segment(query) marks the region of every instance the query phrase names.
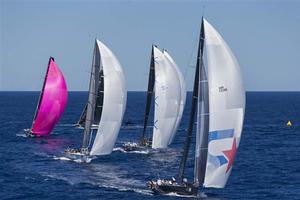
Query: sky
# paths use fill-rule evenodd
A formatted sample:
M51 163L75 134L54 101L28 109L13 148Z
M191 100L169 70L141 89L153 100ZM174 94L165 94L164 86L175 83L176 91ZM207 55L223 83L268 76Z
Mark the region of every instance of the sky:
M142 0L138 1L120 0L79 1L71 0L46 0L42 1L24 0L0 0L0 91L41 91L49 57L53 56L64 75L70 91L88 91L89 75L95 38L99 39L112 50L122 65L129 91L137 91L146 90L147 86L151 49L151 44L156 44L161 49L167 49L179 66L186 80L188 89L192 89L197 46L199 35L201 19L203 15L218 31L233 51L241 67L245 87L247 91L300 91L300 1L273 1L269 0L237 1L204 1L154 0L150 1Z

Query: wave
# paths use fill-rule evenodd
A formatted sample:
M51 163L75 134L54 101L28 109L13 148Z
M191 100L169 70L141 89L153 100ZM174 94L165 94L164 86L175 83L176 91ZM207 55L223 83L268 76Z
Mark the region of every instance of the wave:
M54 156L53 157L54 160L58 160L71 161L71 159L66 157L62 157L64 156L60 157Z
M179 197L188 198L198 198L202 199L206 198L205 199L209 197L204 193L205 192L200 193L196 196L192 195L181 195L174 192L171 192L164 195L169 196ZM213 198L216 200L218 199Z
M179 197L190 198L194 198L198 196L188 195L181 195L174 192L171 192L163 195L170 196Z
M27 138L28 136L24 133L17 133L16 136L18 137L22 137Z
M68 161L72 161L78 163L89 163L95 158L90 157L92 158L80 159L81 158L76 159L72 159L67 157L61 156L62 157L53 156L53 159L56 160Z
M147 195L153 195L153 192L146 187L145 182L141 181L128 175L133 173L126 170L123 170L117 166L111 164L105 163L90 163L89 165L78 170L78 167L70 167L68 171L58 169L52 172L46 171L48 172L42 171L40 174L45 177L58 180L62 180L72 185L84 184L88 184L102 188L108 188L115 189L121 191L134 192ZM70 161L65 157L54 157L54 159L59 160L65 160ZM76 172L76 176L74 176L74 171Z
M122 188L122 186L120 187L108 185L103 185L98 187L106 188L115 189L121 192L133 192L146 195L150 195L153 196L153 192L150 190L143 189L127 188Z
M149 150L139 151L126 151L121 147L117 147L112 150L114 151L119 151L123 153L128 153L143 154L148 154L151 152Z

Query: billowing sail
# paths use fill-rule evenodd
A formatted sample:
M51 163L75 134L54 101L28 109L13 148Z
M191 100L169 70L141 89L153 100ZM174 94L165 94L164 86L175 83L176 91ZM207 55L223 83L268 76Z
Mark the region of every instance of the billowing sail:
M127 94L126 85L124 76L121 65L111 50L98 40L97 39L97 44L99 49L101 61L103 72L103 77L104 91L102 91L104 95L103 100L103 105L101 119L99 124L97 133L92 147L89 155L103 155L110 154L112 151L120 129L121 124L125 110Z
M39 102L35 114L31 130L31 133L35 135L42 136L47 135L51 132L55 125L59 120L63 113L67 102L67 98L68 94L66 83L64 77L62 73L54 61L54 58L51 57L49 60L48 67L42 91L41 92Z
M170 142L174 134L174 128L176 124L180 110L181 104L181 84L180 80L179 75L173 65L167 57L158 49L154 46L155 72L155 98L153 138L152 143L152 148L166 148Z
M171 66L175 69L178 75L180 86L181 86L180 91L180 101L179 110L177 116L176 122L174 127L172 136L170 139L168 144L171 144L172 140L173 141L175 134L179 127L184 109L186 100L186 84L183 76L177 65L173 59L169 54L167 51L165 51L163 52L167 59L171 62Z
M232 52L225 42L215 29L205 20L204 21L205 44L207 55L207 71L209 91L209 122L208 149L206 169L204 182L204 186L207 187L223 188L225 185L231 171L236 152L240 141L243 124L245 105L245 92L243 86L241 75L240 68Z

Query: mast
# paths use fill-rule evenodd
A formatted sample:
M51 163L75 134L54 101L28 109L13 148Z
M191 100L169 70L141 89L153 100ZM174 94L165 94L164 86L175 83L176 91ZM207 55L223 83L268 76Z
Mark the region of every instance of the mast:
M93 56L93 60L91 73L89 87L89 93L87 105L86 120L85 118L84 134L82 148L84 149L88 148L90 136L90 132L91 128L94 118L94 114L97 96L98 94L99 77L100 59L100 54L99 49L97 45L97 41L95 39L95 43Z
M197 107L198 96L199 78L199 70L202 60L203 45L204 41L204 36L203 38L204 33L203 18L202 21L200 35L198 47L197 59L195 75L194 82L193 92L191 109L189 123L187 132L187 136L184 148L183 155L182 159L180 163L179 174L179 178L182 182L183 179L186 163L188 156L191 141L195 115Z
M40 93L38 102L35 112L32 124L32 128L33 126L33 125L38 113L38 111L40 107L43 96L46 83L47 79L50 66L51 60L54 62L54 58L52 57L50 57L48 63L46 74L46 76L45 76L42 89Z
M201 45L200 54L200 61L199 59L200 66L199 75L200 79L198 91L197 114L197 124L196 139L195 156L194 179L194 185L198 187L198 186L203 184L205 175L206 168L207 154L208 141L209 123L209 103L208 86L208 82L204 65L203 60L203 49L205 37L204 30L204 24L202 19L201 32L200 37L202 41Z
M150 63L150 67L148 83L147 98L146 102L146 106L144 118L144 125L141 139L141 143L142 145L145 138L146 130L149 116L151 104L152 99L153 95L154 86L155 80L155 71L154 54L154 46L152 45L151 59Z

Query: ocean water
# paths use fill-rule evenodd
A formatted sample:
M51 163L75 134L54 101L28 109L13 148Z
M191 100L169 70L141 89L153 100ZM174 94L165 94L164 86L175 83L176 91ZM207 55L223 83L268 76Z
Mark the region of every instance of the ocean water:
M189 94L186 107L181 125L173 143L169 149L152 153L123 153L119 148L124 141L137 141L142 130L143 115L145 104L145 92L128 92L127 109L123 120L133 122L133 126L123 125L117 141L115 150L111 155L99 157L90 163L81 163L67 160L62 153L67 146L80 147L82 139L82 130L71 127L79 118L88 94L84 92L70 92L68 106L62 118L49 137L41 138L25 138L23 128L30 128L39 93L35 92L0 92L0 199L140 199L180 199L182 197L153 195L151 191L145 186L147 180L165 177L169 178L177 174L184 139L186 135L185 130L187 126L191 94ZM226 188L222 189L200 189L200 199L300 199L300 93L286 92L249 92L247 96L246 113L242 138L233 169ZM191 153L187 168L187 177L192 177L193 156ZM289 119L294 123L292 127L284 126Z

